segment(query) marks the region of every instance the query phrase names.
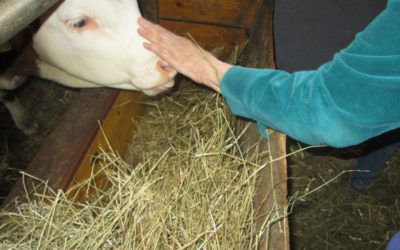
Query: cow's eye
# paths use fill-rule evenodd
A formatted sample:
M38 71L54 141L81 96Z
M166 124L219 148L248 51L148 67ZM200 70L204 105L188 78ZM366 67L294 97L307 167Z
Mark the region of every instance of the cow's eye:
M88 18L77 18L79 19L69 20L68 19L67 24L72 27L77 29L85 27L88 23L89 22Z
M84 32L90 30L92 30L93 31L98 29L99 27L98 23L93 19L87 16L79 16L79 17L72 19L67 20L65 24L70 28L78 32Z

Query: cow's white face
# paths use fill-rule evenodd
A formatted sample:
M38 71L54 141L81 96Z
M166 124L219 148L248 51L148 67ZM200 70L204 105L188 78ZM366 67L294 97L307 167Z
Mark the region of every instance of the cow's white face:
M176 72L163 63L160 59L143 47L144 39L139 36L137 32L138 25L137 20L140 14L136 0L66 0L49 18L42 26L34 38L34 47L40 59L59 68L69 74L89 82L105 86L125 89L142 90L147 94L153 95L173 86L173 78Z

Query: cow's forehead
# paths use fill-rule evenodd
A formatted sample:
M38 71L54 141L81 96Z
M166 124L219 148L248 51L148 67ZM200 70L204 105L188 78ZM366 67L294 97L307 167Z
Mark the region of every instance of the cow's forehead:
M116 21L122 18L121 17L125 18L128 16L132 16L132 17L140 15L138 7L136 0L66 0L59 8L57 11L58 14L61 19L66 20L72 18L76 18L77 16L84 15L104 19L109 19L106 21Z
M92 9L108 7L107 8L121 7L132 8L137 8L137 1L135 0L66 0L60 5L69 6L74 6L78 8Z

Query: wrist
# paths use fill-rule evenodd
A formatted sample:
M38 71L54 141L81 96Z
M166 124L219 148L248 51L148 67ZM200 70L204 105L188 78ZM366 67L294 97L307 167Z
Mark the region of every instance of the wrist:
M213 57L212 59L213 59L210 63L210 67L208 71L209 71L206 78L204 79L203 83L208 86L212 88L218 92L221 93L221 87L220 87L222 79L227 71L232 67L234 66L232 65L219 60L218 59Z

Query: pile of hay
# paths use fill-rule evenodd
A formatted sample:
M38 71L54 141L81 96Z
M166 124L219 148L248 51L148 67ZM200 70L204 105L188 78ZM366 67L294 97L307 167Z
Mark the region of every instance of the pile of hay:
M91 180L81 184L82 190L96 190L87 194L87 202L81 203L67 198L70 194L60 191L50 194L37 194L37 200L15 203L15 212L1 211L0 218L2 224L0 230L0 248L75 249L112 249L137 249L170 248L177 249L196 248L209 249L230 248L245 249L256 248L262 234L255 231L253 201L256 173L264 167L262 162L257 162L258 155L254 156L251 163L243 155L238 140L243 131L236 131L231 127L233 117L230 113L222 97L214 92L184 81L178 90L149 102L147 111L141 120L138 130L134 137L130 153L125 160L106 146L101 157L101 170L93 175ZM111 185L107 191L99 189L93 180L98 174L105 175Z

